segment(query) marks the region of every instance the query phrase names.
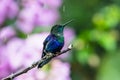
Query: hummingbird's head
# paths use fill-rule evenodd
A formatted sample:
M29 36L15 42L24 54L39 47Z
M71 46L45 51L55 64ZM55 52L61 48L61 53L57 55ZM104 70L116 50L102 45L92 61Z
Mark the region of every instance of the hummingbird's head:
M65 26L59 25L54 25L51 30L51 33L55 35L63 34L63 31Z
M58 25L54 25L51 30L51 34L58 35L63 35L63 31L65 26L71 22L73 21L71 20L65 23L66 24Z

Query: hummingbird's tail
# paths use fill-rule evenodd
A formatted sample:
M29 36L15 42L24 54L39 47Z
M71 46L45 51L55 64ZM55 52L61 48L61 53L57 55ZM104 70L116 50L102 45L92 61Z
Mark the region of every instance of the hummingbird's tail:
M49 58L51 59L48 59L41 63L39 63L37 68L41 68L51 60L53 58Z
M38 68L40 68L46 63L44 62L38 64ZM46 54L43 50L43 52L41 58L43 58Z

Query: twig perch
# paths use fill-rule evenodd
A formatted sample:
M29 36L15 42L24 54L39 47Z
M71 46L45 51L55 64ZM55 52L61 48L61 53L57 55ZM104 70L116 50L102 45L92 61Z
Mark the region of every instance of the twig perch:
M48 54L40 60L32 64L31 66L24 69L13 74L12 74L7 77L1 80L12 80L16 77L25 73L26 73L33 68L35 68L38 64L43 62L47 60L48 59L56 57L62 54L67 52L72 49L72 45L70 45L67 49L62 51L62 52L54 54L50 54L52 53ZM43 64L42 68L44 66Z

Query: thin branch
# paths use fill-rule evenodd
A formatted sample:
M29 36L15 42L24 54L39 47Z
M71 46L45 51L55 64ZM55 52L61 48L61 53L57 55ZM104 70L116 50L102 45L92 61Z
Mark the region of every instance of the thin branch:
M30 70L34 68L39 64L51 58L57 57L58 56L71 50L72 49L72 45L71 45L65 50L64 50L61 52L54 54L50 53L48 54L40 60L32 64L31 66L24 69L15 73L10 75L7 77L1 80L12 80L16 77L28 72ZM44 66L43 64L42 68Z

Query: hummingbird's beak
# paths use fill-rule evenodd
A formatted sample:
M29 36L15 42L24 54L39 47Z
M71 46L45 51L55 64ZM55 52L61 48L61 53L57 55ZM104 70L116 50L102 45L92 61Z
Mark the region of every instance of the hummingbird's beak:
M71 20L67 22L62 25L64 27L73 21L74 20Z

